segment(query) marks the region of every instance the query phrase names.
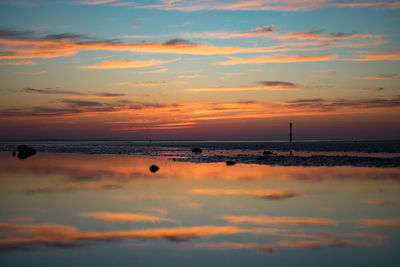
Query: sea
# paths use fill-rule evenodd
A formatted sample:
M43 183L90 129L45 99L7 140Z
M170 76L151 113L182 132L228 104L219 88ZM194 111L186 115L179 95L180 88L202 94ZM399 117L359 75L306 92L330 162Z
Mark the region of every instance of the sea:
M291 142L280 141L112 141L19 140L0 142L0 266L322 266L400 266L400 141L323 141L307 140ZM22 157L20 144L36 150L34 154Z

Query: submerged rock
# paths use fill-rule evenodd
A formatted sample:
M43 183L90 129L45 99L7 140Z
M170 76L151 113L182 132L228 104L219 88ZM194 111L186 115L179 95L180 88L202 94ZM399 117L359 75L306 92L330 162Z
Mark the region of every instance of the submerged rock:
M17 149L19 152L17 156L20 159L25 159L31 156L36 154L36 150L25 145L19 145L17 148Z
M227 160L229 161L226 161L226 165L229 166L235 165L237 163L231 160Z
M152 165L149 169L150 169L150 171L154 173L158 171L159 169L160 168L156 165Z
M193 148L192 151L194 153L202 153L202 149L198 148Z

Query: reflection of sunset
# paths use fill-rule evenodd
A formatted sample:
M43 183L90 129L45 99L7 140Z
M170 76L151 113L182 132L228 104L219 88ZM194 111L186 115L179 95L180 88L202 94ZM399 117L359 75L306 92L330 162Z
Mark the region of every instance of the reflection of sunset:
M395 0L105 0L0 0L0 266L96 266L311 266L400 266L399 208L400 204L400 97L399 93L400 69L400 1Z
M380 219L381 213L397 207L394 203L398 202L398 169L391 168L331 167L286 167L246 164L228 166L224 163L196 163L171 161L163 156L109 155L39 153L23 161L12 157L11 153L0 153L0 177L2 182L1 193L5 204L0 227L3 234L0 238L0 250L16 253L20 249L53 249L59 247L85 250L88 246L95 250L103 245L110 248L132 242L135 247L145 240L149 243L142 249L151 250L159 240L169 248L173 242L176 249L189 253L230 253L238 251L278 257L292 254L291 250L310 250L340 248L345 250L373 247L390 247L386 231L394 231L398 226L398 218ZM156 173L150 172L149 167L155 163L161 169ZM359 214L353 214L356 208ZM383 199L376 198L383 194Z

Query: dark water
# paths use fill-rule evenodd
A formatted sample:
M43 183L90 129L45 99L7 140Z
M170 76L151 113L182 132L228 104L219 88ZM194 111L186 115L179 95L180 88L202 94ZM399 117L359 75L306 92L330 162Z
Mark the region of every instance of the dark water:
M0 219L0 266L290 266L400 266L400 168L275 166L255 164L238 164L228 167L224 162L202 163L172 161L161 154L176 155L189 150L186 146L183 151L142 155L39 153L25 160L14 159L10 152L0 152ZM153 174L148 168L155 163L160 169Z

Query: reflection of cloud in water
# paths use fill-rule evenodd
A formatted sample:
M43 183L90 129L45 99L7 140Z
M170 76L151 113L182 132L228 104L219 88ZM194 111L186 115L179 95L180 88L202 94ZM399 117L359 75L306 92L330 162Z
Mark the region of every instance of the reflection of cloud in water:
M277 242L277 246L284 247L303 249L319 249L332 247L333 248L359 247L367 247L379 245L383 242L384 236L377 234L362 234L364 233L347 234L353 237L355 239L343 238L340 234L326 233L325 234L321 234L315 237L315 240L285 240Z
M381 207L388 206L398 206L400 203L399 201L390 200L386 199L376 199L372 200L364 200L363 203L374 205L381 206Z
M248 196L252 196L270 200L278 200L292 198L299 195L299 193L294 191L274 190L254 190L232 189L224 189L210 188L208 189L197 189L191 190L192 194L203 195L220 196L227 195Z
M28 248L34 246L65 247L77 247L85 245L85 242L92 241L112 241L134 239L142 240L163 239L176 242L189 240L195 238L204 238L221 235L234 235L252 231L232 226L214 226L210 225L206 226L163 228L146 229L122 231L100 232L80 231L74 227L66 225L53 224L49 223L40 224L18 223L20 224L10 223L0 223L0 229L2 233L0 237L0 251Z
M394 228L400 228L400 219L396 219L398 218L394 219L361 219L360 221L363 226L375 227Z
M238 224L245 223L255 224L262 225L301 225L324 226L335 226L339 223L331 219L319 218L314 218L292 217L271 217L259 215L260 216L220 216L222 218L230 223Z
M219 242L215 243L211 242L202 242L204 243L200 243L188 244L184 246L187 248L203 249L218 250L226 250L231 249L244 250L242 249L253 251L260 253L268 254L272 254L274 253L276 249L274 247L267 245L252 243L246 243L224 242Z
M42 246L67 248L80 247L84 247L95 242L105 242L125 240L149 240L162 239L174 242L181 242L196 238L209 238L226 235L231 236L247 234L256 235L258 240L263 235L272 235L279 239L274 241L270 240L268 244L227 242L216 242L193 243L185 244L184 247L189 248L202 248L214 250L241 249L270 254L275 252L277 248L312 249L317 249L333 247L345 248L346 247L359 247L380 245L385 237L379 234L357 232L340 234L334 233L327 233L315 235L306 233L274 228L242 228L234 226L217 226L211 225L183 227L161 228L152 228L116 231L101 232L87 231L81 231L72 226L48 223L36 224L32 223L35 218L19 218L0 223L0 252L18 249L31 249Z
M384 236L377 234L353 233L341 235L334 233L325 233L318 235L308 235L308 239L294 240L282 240L275 242L271 242L268 244L248 243L226 242L206 242L186 244L185 248L198 249L223 250L233 249L248 250L266 254L274 254L277 250L281 248L304 249L311 249L313 250L327 248L336 248L359 247L368 247L380 245L384 239ZM343 236L347 236L344 239Z

